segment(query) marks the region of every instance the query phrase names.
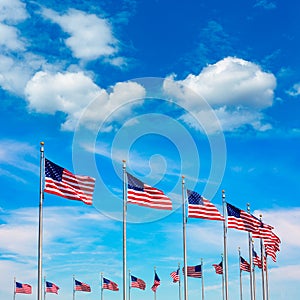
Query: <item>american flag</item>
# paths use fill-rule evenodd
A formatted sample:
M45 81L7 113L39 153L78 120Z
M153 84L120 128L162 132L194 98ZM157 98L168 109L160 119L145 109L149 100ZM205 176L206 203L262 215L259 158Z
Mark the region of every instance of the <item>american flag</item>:
M265 248L266 254L271 257L274 262L276 262L277 259L276 254L277 251L280 251L280 245L281 241L279 237L273 232L272 232L270 237L263 240L263 241Z
M45 158L45 185L44 192L57 195L71 200L76 200L83 201L86 205L91 205L92 201L95 183L95 179L91 177L87 176L75 175L71 173L71 172Z
M214 264L212 265L215 269L216 274L223 274L223 263L222 261L218 264Z
M262 263L261 259L258 255L254 249L253 250L253 264L259 268L262 269ZM266 268L266 258L264 258L264 271Z
M32 287L28 284L24 284L17 282L16 281L15 293L31 294L32 294Z
M266 239L271 238L272 234L272 230L275 228L273 226L266 224L262 222L261 222L259 227L258 228L255 232L252 232L252 238L259 238Z
M106 289L114 291L119 291L118 284L108 279L104 278L103 279L102 289Z
M153 292L156 292L157 289L160 284L160 280L156 272L155 273L153 286L151 288Z
M128 173L127 174L128 181L127 198L127 202L130 203L148 207L153 208L167 210L172 210L172 203L170 199L160 190L143 183L143 182Z
M46 293L53 293L58 294L59 287L53 283L46 281Z
M78 291L91 292L91 289L89 285L85 283L83 283L77 280L75 280L75 291Z
M251 268L250 269L250 264L242 257L240 257L240 270L247 271L245 272L250 272Z
M146 286L146 284L143 280L131 275L131 287L135 288L139 288L140 289L145 290Z
M206 199L196 192L194 191L187 190L188 198L188 217L193 218L198 218L211 220L215 220L224 221L224 217L222 216L218 210L210 201Z
M259 226L260 226L260 220L255 217L249 213L239 209L232 205L228 203L227 204L227 218L228 228L233 228L238 230L242 230L250 232L255 232L257 231Z
M187 276L197 278L201 278L202 276L202 267L201 265L197 265L195 266L188 266L187 269ZM183 274L185 271L183 266L183 268Z
M176 270L178 271L174 271L170 273L171 278L172 276L173 282L174 283L175 283L179 281L180 279L179 273L179 269Z

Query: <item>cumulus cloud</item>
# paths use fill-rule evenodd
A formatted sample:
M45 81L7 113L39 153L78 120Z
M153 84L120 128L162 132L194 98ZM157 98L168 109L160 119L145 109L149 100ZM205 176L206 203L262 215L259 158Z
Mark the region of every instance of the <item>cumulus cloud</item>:
M136 99L142 99L145 95L145 89L137 83L129 82L118 83L112 88L112 92L110 93L96 85L92 80L82 72L70 72L53 74L41 71L35 74L31 80L26 84L25 93L30 108L38 112L43 113L53 114L59 111L66 114L66 120L62 126L62 130L74 130L80 118L80 124L90 129L94 129L95 123L103 121L111 113L119 108L124 104ZM115 113L115 118L129 112L131 106L126 106Z
M72 50L74 57L84 60L93 60L102 57L113 57L118 51L118 40L114 37L111 26L107 19L100 18L93 14L88 14L79 10L71 9L64 15L60 15L54 11L49 9L43 9L43 16L60 25L63 30L71 36L65 40L66 45ZM118 63L118 64L122 63L122 60L114 58L113 61L114 64Z
M209 65L202 70L200 74L196 75L190 74L185 79L176 81L174 74L166 79L164 85L164 90L166 94L177 99L178 102L198 118L201 117L203 124L208 132L215 132L219 126L214 119L216 116L224 131L232 131L245 125L250 125L257 130L263 131L268 129L272 126L263 122L264 116L262 110L273 105L274 91L276 84L276 80L273 74L265 72L256 64L238 58L228 57L212 65ZM183 117L185 120L189 117Z

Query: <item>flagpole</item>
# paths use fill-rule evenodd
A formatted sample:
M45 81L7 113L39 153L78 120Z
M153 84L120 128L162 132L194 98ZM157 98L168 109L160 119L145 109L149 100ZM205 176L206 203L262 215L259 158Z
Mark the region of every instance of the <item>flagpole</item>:
M101 287L101 300L103 300L103 274L101 271L100 275Z
M250 270L250 298L251 300L255 300L255 298L253 290L253 261L252 256L253 258L252 247L252 233L250 232L248 232L248 240L249 252ZM247 203L247 210L250 215L250 203Z
M255 266L253 262L253 291L254 299L256 299L256 279L255 270ZM254 246L254 242L252 238L252 263L253 261L253 256Z
M129 292L128 296L129 294L128 299L129 300L131 299L131 283L130 285L131 279L131 273L129 269L129 278L128 276L129 280L129 287L128 285Z
M43 186L44 163L44 142L41 142L40 145L40 189L39 210L39 220L38 241L38 289L37 298L38 300L42 300L42 243L43 223L43 201L44 197Z
M224 271L222 271L222 299L224 300L224 295L225 297L224 292ZM223 254L221 254L221 255L222 269L224 265L223 258Z
M182 210L183 230L183 250L184 270L184 300L188 300L188 290L187 271L187 259L186 240L186 223L187 221L186 216L185 189L184 187L185 183L184 176L182 176Z
M75 277L73 274L73 300L75 300Z
M264 268L265 264L265 258L264 251L263 240L264 239L260 238L260 248L261 254L262 270L262 290L263 300L266 300L266 296L265 279L265 272ZM260 220L262 223L262 214L260 214Z
M204 277L203 264L203 260L201 257L201 272L202 286L202 300L204 300Z
M17 299L16 298L16 277L14 277L14 293L13 300Z
M222 195L223 211L223 215L225 219L223 223L224 237L224 264L225 282L225 300L228 300L229 296L228 295L228 267L227 248L227 218L226 207L226 203L225 190L222 190Z
M125 160L121 161L123 162L123 300L126 300L126 277L127 273L126 256L126 219L127 207L126 188L126 162Z
M239 260L239 264L240 278L240 300L244 299L243 298L242 282L242 271L240 266L241 262L241 258L240 247L238 247Z
M179 290L179 300L181 300L182 296L181 298L181 283L180 268L180 263L178 263L178 272L179 280L178 284Z

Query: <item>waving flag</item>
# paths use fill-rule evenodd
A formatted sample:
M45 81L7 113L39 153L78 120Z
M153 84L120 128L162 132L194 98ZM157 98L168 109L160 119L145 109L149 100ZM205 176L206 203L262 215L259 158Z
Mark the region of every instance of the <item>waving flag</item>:
M91 292L91 289L89 285L85 283L83 283L77 280L75 280L75 291Z
M114 291L119 291L118 284L112 281L105 278L103 278L103 280L102 289L106 289Z
M27 284L23 284L18 282L16 282L15 291L15 293L31 294L32 294L32 289L31 285Z
M130 203L157 209L170 210L172 209L172 203L170 199L160 190L143 183L143 182L128 173L127 174L128 181L127 198L127 202Z
M223 274L223 263L222 261L218 264L214 264L212 265L215 269L216 274Z
M174 271L170 273L171 278L172 276L173 282L174 283L175 283L179 281L180 279L179 273L179 269L178 267L177 271Z
M272 232L270 237L263 240L265 247L266 254L271 257L274 262L276 262L277 259L276 254L277 251L280 251L280 245L281 241L279 237L273 232Z
M135 288L139 288L140 289L145 290L146 286L146 284L143 280L131 275L131 287Z
M188 217L193 218L198 218L211 220L215 220L224 221L224 217L223 217L215 206L208 200L202 197L201 195L194 191L187 190L188 198Z
M250 264L242 257L240 257L240 270L247 271L245 272L250 272L251 268L250 270Z
M238 230L242 230L250 232L256 232L258 229L260 225L261 221L249 213L239 209L232 205L228 203L226 203L227 207L227 218L228 228L233 228Z
M260 224L257 230L253 232L252 233L252 238L258 238L267 239L271 238L272 234L272 230L275 228L270 225L266 224L261 221L260 220Z
M255 250L253 248L253 264L259 268L262 269L262 263L261 259L257 254ZM266 258L264 258L264 271L266 268Z
M201 265L197 265L195 266L188 266L187 269L187 276L197 278L201 278L202 276L202 267ZM183 266L183 268L183 274L185 271Z
M92 205L92 201L95 183L95 179L91 177L87 176L75 175L69 171L63 168L47 159L45 159L45 185L44 192L57 195L71 200L78 200L83 202L88 205Z
M46 281L46 291L44 292L49 293L53 293L58 294L59 287L53 283Z
M156 292L157 289L160 284L160 280L156 272L155 273L153 286L151 288L153 292Z

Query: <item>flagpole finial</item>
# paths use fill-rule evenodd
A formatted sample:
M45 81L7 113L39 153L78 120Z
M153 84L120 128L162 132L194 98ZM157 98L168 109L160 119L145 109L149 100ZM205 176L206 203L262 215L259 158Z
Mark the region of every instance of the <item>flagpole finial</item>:
M223 188L222 193L222 198L225 198L225 190Z
M44 146L44 142L42 140L40 143L41 146Z

